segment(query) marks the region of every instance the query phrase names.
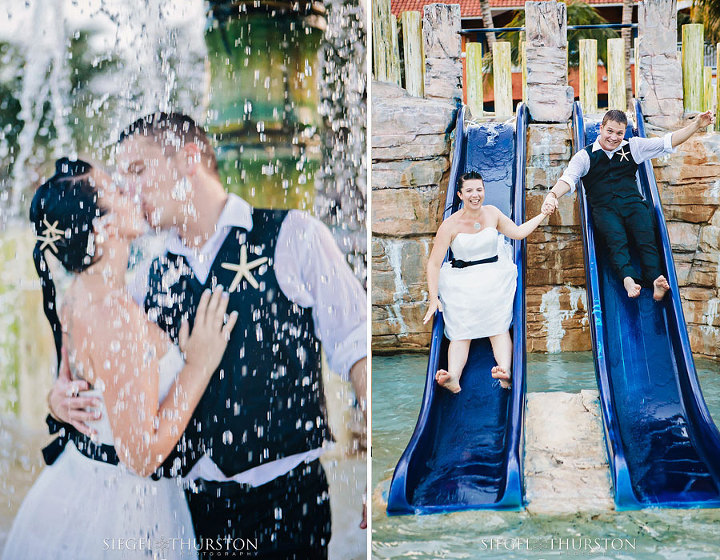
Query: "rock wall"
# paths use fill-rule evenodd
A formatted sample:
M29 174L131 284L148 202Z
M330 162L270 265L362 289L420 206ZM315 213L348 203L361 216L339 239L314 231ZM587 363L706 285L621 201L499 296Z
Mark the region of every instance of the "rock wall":
M683 114L683 102L682 69L677 50L677 0L643 0L638 3L639 41L639 80L638 97L641 101L643 112L648 122L661 126L672 127L680 120Z
M566 6L563 2L549 1L530 1L525 3L527 75L527 105L534 122L565 122L570 118L574 96L573 88L568 86L567 39L567 21Z
M427 308L427 297L425 271L433 237L441 221L449 173L450 134L456 112L456 105L448 101L412 97L403 89L391 84L372 82L372 296L373 350L389 352L426 349L429 344L431 325L423 325L422 320Z
M462 69L460 31L461 27L460 4L431 4L424 7L423 28L423 41L425 64L425 97L458 103L462 100Z
M527 242L527 287L526 294L528 351L553 352L591 350L591 345L586 300L582 233L576 195L561 197L559 209L548 221L529 236ZM557 124L532 124L528 127L526 173L526 217L537 215L548 190L562 174L572 154L572 131L569 123Z
M696 135L680 147L676 153L656 159L653 163L668 226L688 330L693 352L710 357L720 357L720 261L720 134L714 133Z
M430 329L421 323L426 307L425 268L434 232L438 225L447 186L449 145L440 153L441 142L447 142L447 135L439 132L443 121L450 127L452 111L438 121L423 134L411 134L409 126L430 117L419 111L404 122L411 143L405 153L390 139L396 136L376 126L376 120L391 119L381 114L391 107L400 112L405 102L398 98L377 107L373 91L373 350L378 352L424 350L429 346ZM693 351L699 355L720 358L720 134L698 134L672 154L653 161L669 231ZM579 213L575 195L561 198L559 211L528 238L527 302L528 352L586 351L591 349ZM569 124L531 124L528 133L526 204L528 218L538 213L545 194L560 176L571 156L571 129ZM383 128L400 130L399 121L388 120ZM424 105L414 106L413 111L428 107L429 101L414 100ZM426 184L428 180L440 177L438 184ZM387 168L396 169L392 180ZM404 154L406 159L392 160ZM436 149L421 148L432 144ZM375 171L381 171L379 182Z

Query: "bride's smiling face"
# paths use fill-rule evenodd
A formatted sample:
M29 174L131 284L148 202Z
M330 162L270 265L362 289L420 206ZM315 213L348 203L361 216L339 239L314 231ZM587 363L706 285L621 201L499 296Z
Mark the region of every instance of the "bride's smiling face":
M468 179L464 181L459 193L459 197L464 204L465 208L475 210L481 208L485 197L485 191L482 179Z

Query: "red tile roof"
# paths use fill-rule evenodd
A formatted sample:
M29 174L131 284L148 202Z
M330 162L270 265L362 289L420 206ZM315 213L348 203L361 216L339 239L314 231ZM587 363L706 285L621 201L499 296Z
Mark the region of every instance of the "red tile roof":
M425 5L434 3L461 4L461 18L474 17L481 17L480 0L391 0L391 11L396 16L405 11L417 11L422 12ZM525 4L524 0L490 0L490 4L492 8L514 8L518 9L523 8ZM587 0L587 3L592 5L613 4L622 4L622 0Z

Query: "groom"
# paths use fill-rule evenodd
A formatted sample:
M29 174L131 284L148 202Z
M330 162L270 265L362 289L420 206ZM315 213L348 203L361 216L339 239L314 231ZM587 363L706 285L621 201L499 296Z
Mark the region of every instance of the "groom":
M238 322L223 358L177 447L160 470L163 476L181 476L191 483L187 495L198 541L211 544L203 552L232 551L233 540L258 539L257 554L263 558L325 558L330 537L330 513L327 481L319 459L324 441L330 437L325 414L321 373L321 349L325 350L331 368L350 379L364 409L366 376L366 296L326 227L301 211L258 210L222 188L213 149L204 131L185 115L157 113L138 120L122 132L118 147L118 164L131 192L139 196L150 226L170 232L163 257L154 261L147 274L139 273L134 296L145 305L149 315L177 342L178 330L183 318L192 322L198 300L205 287L223 286L230 294L229 311L239 311ZM51 410L63 420L70 420L61 381L51 395Z
M642 287L653 288L653 299L661 301L670 288L661 268L652 211L648 201L644 200L637 187L636 176L638 165L649 159L672 152L699 130L703 130L715 121L711 111L699 114L691 124L662 138L644 138L634 137L624 140L627 123L625 112L611 109L604 115L596 141L573 156L563 174L547 195L542 206L543 212L554 212L558 205L558 198L575 190L577 182L582 178L595 227L607 249L610 263L631 299L639 296ZM640 263L640 273L631 263L629 241L637 247Z

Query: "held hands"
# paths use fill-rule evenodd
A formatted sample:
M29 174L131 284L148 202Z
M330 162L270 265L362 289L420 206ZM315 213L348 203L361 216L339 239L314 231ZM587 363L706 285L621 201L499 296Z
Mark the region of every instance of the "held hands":
M553 193L549 193L545 198L542 205L541 209L541 213L546 216L550 216L557 210L558 206L558 200L557 196Z
M431 320L434 315L436 311L443 312L442 305L437 297L431 298L429 308L423 320L423 324L427 324Z
M209 289L203 292L197 309L192 334L190 334L188 322L184 320L179 333L179 345L185 356L186 365L196 368L209 378L219 365L226 348L238 316L236 311L232 312L225 323L225 313L229 300L229 295L218 286L212 294Z
M714 123L715 118L714 117L712 110L709 110L704 112L697 115L696 119L698 129L702 129L707 127Z

